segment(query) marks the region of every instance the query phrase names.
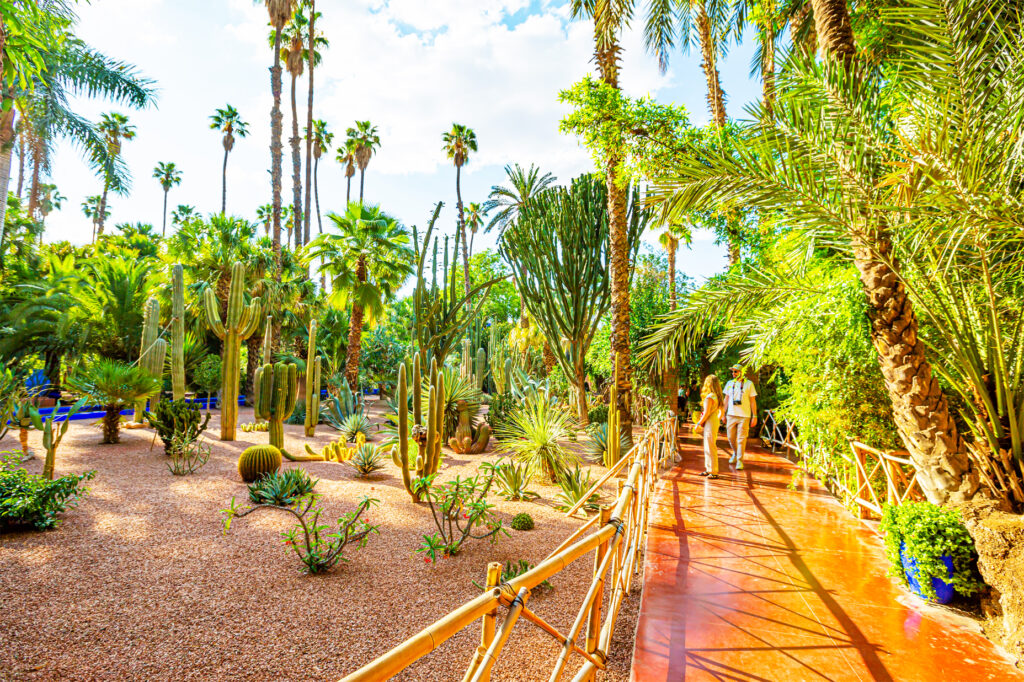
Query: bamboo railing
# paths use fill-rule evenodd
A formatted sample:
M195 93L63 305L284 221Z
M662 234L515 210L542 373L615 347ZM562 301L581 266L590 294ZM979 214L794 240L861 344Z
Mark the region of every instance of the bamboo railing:
M647 522L652 494L662 467L673 460L676 444L676 420L669 419L652 425L631 450L605 474L566 516L574 514L587 498L615 476L625 474L613 503L602 507L600 513L581 526L536 567L500 585L501 563L488 564L485 592L461 606L360 669L343 678L343 682L387 680L413 664L459 632L479 621L481 626L480 644L469 658L463 682L482 682L490 679L490 672L520 619L538 628L561 644L561 651L551 667L550 682L561 680L567 664L575 654L584 660L573 680L579 682L595 679L596 671L605 669L620 607L631 590L633 577L639 572L647 535ZM594 553L594 570L592 580L570 629L563 633L526 605L533 589L589 553ZM508 609L500 627L496 627L501 607ZM582 645L576 641L586 627ZM609 590L608 604L604 603L606 586Z
M883 502L897 507L906 501L917 501L925 499L908 453L899 451L883 451L855 441L849 441L851 454L840 454L839 459L846 462L850 467L841 468L832 456L824 455L811 445L799 443L794 423L789 419L777 420L770 409L763 420L760 439L774 453L779 449L796 453L807 462L815 462L820 470L817 475L830 491L835 495L861 519L870 519L881 515Z

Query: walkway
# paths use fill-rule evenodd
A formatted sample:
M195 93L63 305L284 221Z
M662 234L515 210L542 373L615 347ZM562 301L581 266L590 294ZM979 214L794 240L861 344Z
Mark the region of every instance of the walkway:
M683 446L684 461L661 480L652 510L642 598L631 677L644 682L691 680L951 680L959 682L987 680L1024 680L971 621L948 610L924 604L885 575L886 565L881 539L850 514L812 479L796 490L788 489L794 468L789 462L758 449L749 454L745 471L732 471L723 456L722 478L710 482L696 474L704 468L695 441Z

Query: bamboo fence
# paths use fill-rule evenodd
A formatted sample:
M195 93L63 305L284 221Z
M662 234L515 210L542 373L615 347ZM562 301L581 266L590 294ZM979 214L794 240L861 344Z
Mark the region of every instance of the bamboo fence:
M519 620L524 620L556 640L562 648L551 669L550 682L560 681L572 656L577 655L584 660L573 681L595 680L597 671L605 669L616 621L623 601L630 593L633 579L639 572L647 535L647 523L652 494L662 468L674 458L676 439L675 419L652 424L635 446L593 486L565 516L572 516L591 494L615 476L625 473L615 500L573 533L540 564L505 583L500 583L501 563L488 564L485 592L459 607L373 661L345 677L342 682L386 680L403 671L457 633L479 621L481 629L480 644L472 654L462 682L483 682L490 679L491 670ZM527 606L532 590L590 552L595 555L592 580L570 629L563 633ZM498 628L499 609L506 608L505 616ZM606 587L610 596L605 604ZM577 640L585 632L582 642Z

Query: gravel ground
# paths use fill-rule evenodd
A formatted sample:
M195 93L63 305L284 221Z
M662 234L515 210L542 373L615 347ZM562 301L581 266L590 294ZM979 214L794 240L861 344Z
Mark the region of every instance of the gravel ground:
M160 442L151 450L152 430L123 430L120 445L99 445L99 425L74 421L57 455L57 475L96 469L90 495L53 531L0 534L0 680L328 680L341 678L479 593L471 581L482 582L487 561L541 560L582 522L566 519L550 505L557 488L533 484L541 498L534 502L508 502L490 495L504 520L526 510L536 519L535 531L517 532L495 544L470 541L460 555L428 566L414 550L433 526L427 506L412 505L393 464L367 479L357 479L347 465L285 462L285 468L301 466L317 479L327 519L352 509L362 494L382 500L368 517L381 528L364 550L350 553L351 561L320 577L302 574L298 559L283 547L278 533L294 525L288 515L268 509L236 521L224 536L219 513L233 496L244 502L246 489L236 473L236 457L247 445L266 442L267 433L239 433L236 442L219 442L216 412L207 432L212 450L210 462L195 475L175 478L167 471ZM546 680L558 646L537 629L521 620L494 670L494 680ZM530 607L562 631L569 629L590 579L593 558L589 554L553 579L553 589L535 592ZM460 680L480 637L474 624L395 679L412 680ZM633 597L623 604L606 680L628 680L640 581L636 579ZM480 462L497 460L494 452L476 456L448 454L441 478L472 475ZM336 438L336 431L321 425L314 439L305 439L302 426L285 426L285 446L299 453L308 442L315 448ZM25 464L33 474L42 470L40 433L32 431L29 442L38 456ZM17 449L16 431L0 442L0 451ZM252 420L252 409L241 409L240 421Z

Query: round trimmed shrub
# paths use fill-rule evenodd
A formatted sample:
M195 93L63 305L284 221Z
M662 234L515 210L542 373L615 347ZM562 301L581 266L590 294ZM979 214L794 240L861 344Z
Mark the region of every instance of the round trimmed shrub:
M267 474L276 472L281 467L282 461L282 453L277 447L270 445L256 445L245 449L241 454L238 461L238 471L243 481L249 483Z
M511 522L511 526L514 530L521 531L526 531L534 529L534 521L530 515L524 512L525 513L520 513L513 517Z

